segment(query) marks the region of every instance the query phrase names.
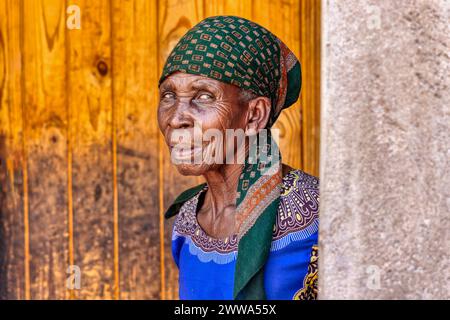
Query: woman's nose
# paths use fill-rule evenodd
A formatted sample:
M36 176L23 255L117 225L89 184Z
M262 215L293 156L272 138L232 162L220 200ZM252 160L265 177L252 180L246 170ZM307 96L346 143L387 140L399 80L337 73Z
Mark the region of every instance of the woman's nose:
M193 126L193 120L189 113L189 104L187 103L183 103L179 102L175 107L175 110L169 120L169 126L175 129L184 128L188 128Z

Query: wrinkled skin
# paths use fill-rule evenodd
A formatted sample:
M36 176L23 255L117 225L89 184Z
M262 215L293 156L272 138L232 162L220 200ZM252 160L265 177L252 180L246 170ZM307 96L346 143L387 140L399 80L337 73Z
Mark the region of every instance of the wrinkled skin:
M160 129L171 152L175 152L174 145L178 142L173 133L188 129L192 138L208 129L219 129L225 137L225 129L242 129L247 135L254 134L266 126L270 111L270 100L266 97L258 97L249 101L242 101L240 94L241 89L236 86L201 76L176 72L166 78L160 86L160 98L158 110L158 121ZM225 238L235 233L235 198L237 185L243 165L238 163L228 164L209 164L204 161L198 164L188 163L175 164L178 170L182 175L203 175L208 185L208 189L197 215L198 222L208 235L215 238ZM224 154L228 152L236 154L238 148L225 142L223 146ZM206 153L211 151L213 142L202 142L202 146ZM202 132L193 129L196 123L201 124ZM202 137L198 137L198 141L202 141ZM192 154L190 148L188 154Z
M160 86L160 100L158 112L158 119L160 128L170 149L179 141L171 135L178 131L187 130L193 138L199 133L199 130L194 131L194 123L201 124L202 133L209 129L218 129L225 135L225 129L245 129L246 123L246 110L239 100L239 94L240 90L238 87L200 76L181 73L177 72L166 79ZM217 169L221 164L207 164L203 160L201 164L186 163L177 165L179 172L184 175L201 175L210 170ZM208 145L209 140L202 143L205 150ZM225 145L222 152L227 152ZM201 141L203 137L195 137Z

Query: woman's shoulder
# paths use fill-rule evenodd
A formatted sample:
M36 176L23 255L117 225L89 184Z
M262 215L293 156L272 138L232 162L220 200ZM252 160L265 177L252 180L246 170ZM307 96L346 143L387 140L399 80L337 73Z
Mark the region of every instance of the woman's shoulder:
M285 164L283 164L282 168L283 182L283 186L289 186L293 184L293 179L295 179L295 182L300 185L306 185L318 188L319 184L319 178L305 172L299 169L295 169Z
M311 205L315 208L314 204L318 205L319 201L319 178L305 172L299 169L291 169L285 173L282 180L281 191L281 196L282 200L289 201L294 201L304 205L307 204Z
M273 234L273 246L278 247L282 247L294 240L304 240L313 237L317 237L319 218L319 179L316 177L298 169L291 169L283 177L278 213ZM290 241L286 241L285 237L289 237Z

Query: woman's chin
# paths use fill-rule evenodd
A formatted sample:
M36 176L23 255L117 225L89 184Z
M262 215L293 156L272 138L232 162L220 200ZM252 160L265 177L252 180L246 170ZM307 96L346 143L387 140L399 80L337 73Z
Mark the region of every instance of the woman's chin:
M204 163L200 164L182 163L181 164L177 164L175 165L178 171L181 175L188 176L198 176L202 175L213 168L215 166Z

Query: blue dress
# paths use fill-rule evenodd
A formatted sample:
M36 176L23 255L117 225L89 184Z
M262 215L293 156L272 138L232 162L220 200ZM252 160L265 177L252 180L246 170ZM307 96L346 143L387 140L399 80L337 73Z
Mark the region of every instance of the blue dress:
M283 177L280 202L276 223L274 227L271 248L264 270L264 287L267 299L315 299L317 294L317 258L319 198L319 183L318 179L299 170L292 170ZM199 224L196 216L200 195L208 189L206 185L205 188L183 204L175 220L172 235L172 251L175 262L179 269L179 299L206 299L210 300L233 299L234 273L238 246L237 235L222 239L216 239L208 236Z

